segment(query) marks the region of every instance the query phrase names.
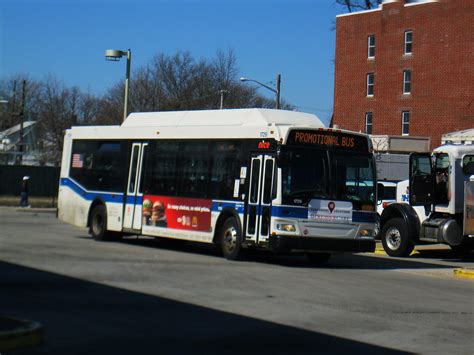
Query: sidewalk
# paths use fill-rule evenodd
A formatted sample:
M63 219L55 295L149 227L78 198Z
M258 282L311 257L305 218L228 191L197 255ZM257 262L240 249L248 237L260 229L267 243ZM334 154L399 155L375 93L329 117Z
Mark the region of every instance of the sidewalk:
M57 208L57 197L44 197L30 196L29 201L31 208L40 208L38 209L47 208ZM0 198L0 206L19 207L20 203L20 196L6 195L2 195Z

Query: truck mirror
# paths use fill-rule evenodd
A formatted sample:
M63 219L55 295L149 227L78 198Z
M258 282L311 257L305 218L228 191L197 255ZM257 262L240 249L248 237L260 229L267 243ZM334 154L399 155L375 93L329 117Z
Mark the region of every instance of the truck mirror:
M463 157L462 164L463 173L467 175L473 175L474 173L474 155L466 155Z

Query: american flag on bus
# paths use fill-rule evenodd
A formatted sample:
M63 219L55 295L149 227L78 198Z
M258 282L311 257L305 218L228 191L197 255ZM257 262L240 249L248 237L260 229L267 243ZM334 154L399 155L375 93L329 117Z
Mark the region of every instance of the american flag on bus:
M72 161L72 168L83 168L84 159L84 155L82 154L73 154Z

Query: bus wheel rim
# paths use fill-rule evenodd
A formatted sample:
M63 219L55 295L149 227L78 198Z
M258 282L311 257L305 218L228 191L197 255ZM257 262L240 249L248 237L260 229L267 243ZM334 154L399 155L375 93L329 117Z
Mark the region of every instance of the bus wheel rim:
M224 246L226 251L230 253L235 249L237 242L237 230L233 226L224 231L224 236L223 240Z
M396 250L400 248L401 242L401 236L400 232L397 228L393 227L392 227L387 231L386 235L386 239L387 245L391 250Z

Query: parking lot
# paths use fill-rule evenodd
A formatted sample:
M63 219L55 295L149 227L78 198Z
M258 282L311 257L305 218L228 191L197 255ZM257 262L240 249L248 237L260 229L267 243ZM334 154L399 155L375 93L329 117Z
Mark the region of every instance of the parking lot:
M79 354L90 353L113 354L147 353L153 350L165 354L201 353L206 354L270 353L275 354L330 352L341 353L408 353L471 354L474 347L474 279L455 277L453 269L473 267L474 257L458 259L444 246L420 247L415 255L405 259L390 258L381 254L335 255L327 266L314 267L303 256L277 256L259 252L249 254L243 262L231 262L223 259L215 249L206 245L130 237L121 242L100 243L91 240L85 229L79 229L58 221L53 214L17 212L14 208L0 207L0 314L36 320L44 325L44 343L37 347L14 351L15 354Z

